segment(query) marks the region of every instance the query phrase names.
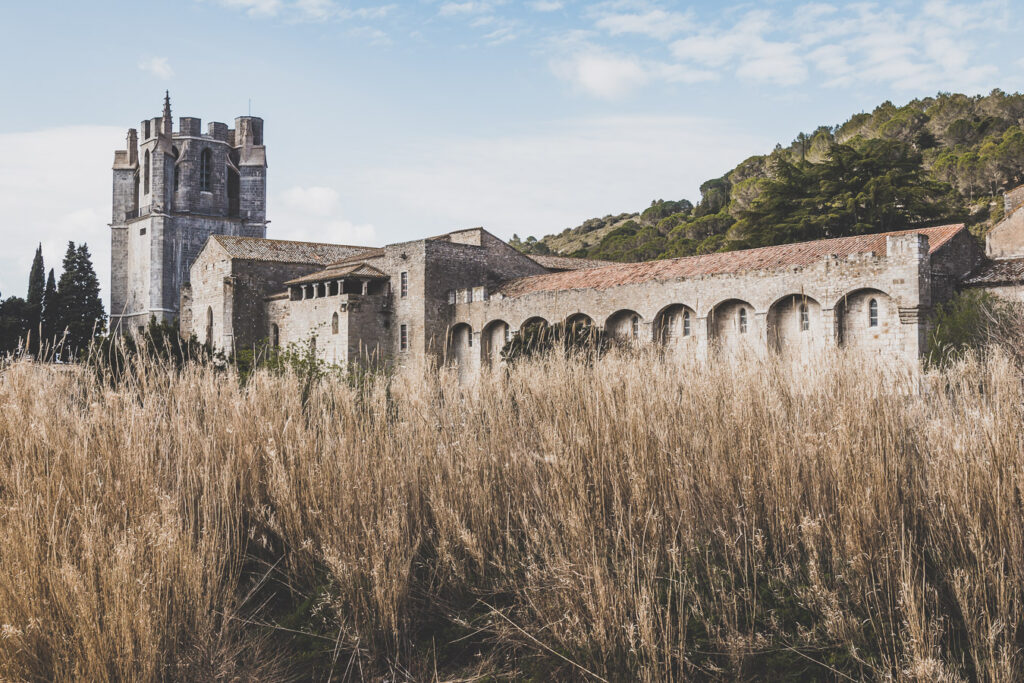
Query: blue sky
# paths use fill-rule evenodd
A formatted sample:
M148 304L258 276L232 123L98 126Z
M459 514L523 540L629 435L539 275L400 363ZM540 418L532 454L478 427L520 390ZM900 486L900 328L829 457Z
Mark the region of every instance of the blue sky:
M180 0L176 3L98 2L7 3L0 12L0 162L0 293L23 295L32 249L42 241L48 266L57 266L67 240L89 242L104 288L109 277L110 163L128 128L159 114L164 88L171 91L173 113L229 122L249 109L265 118L269 165L269 237L377 245L480 224L503 236L554 233L594 216L640 209L656 198L697 200L699 183L821 124L834 125L887 99L898 103L943 91L975 93L1022 90L1021 8L1008 0L969 2L918 0L881 3L771 2L750 3L539 0L524 3L490 0L351 3L338 0Z

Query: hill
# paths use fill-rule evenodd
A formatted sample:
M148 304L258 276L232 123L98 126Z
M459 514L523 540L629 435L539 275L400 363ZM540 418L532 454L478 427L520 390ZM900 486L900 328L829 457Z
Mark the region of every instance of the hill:
M643 211L593 218L576 227L538 239L513 237L512 245L527 253L549 253L621 261L649 260L930 225L951 220L964 221L979 238L1003 216L999 195L1024 181L1024 95L996 90L984 96L943 93L897 106L887 100L869 113L857 113L839 126L822 126L810 133L801 133L787 146L778 145L771 153L748 158L724 175L701 184L699 202L655 200Z

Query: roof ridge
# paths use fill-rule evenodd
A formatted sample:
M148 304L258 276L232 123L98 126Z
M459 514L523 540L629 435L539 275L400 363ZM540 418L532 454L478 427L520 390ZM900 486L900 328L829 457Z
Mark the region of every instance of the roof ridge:
M248 240L262 242L270 242L301 245L312 245L334 247L356 249L373 250L380 249L380 247L375 247L327 242L319 242L299 240L286 240L271 238L263 238L250 236L218 234L213 234L211 237L218 240L225 238L232 240Z

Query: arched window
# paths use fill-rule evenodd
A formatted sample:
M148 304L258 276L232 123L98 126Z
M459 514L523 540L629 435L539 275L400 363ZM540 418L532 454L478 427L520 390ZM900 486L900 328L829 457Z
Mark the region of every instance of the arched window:
M745 308L740 308L738 316L739 332L742 334L747 333L748 329L748 319L747 312Z
M809 309L806 303L801 303L799 308L800 320L800 327L801 331L808 331L810 328Z
M143 194L150 194L150 189L151 159L150 153L147 149L144 156L143 190Z
M332 334L339 334L339 316L337 312L334 312L332 319Z
M683 311L683 324L682 335L685 337L690 336L691 332L691 320L689 311Z
M279 326L276 323L271 325L271 343L273 348L279 348L280 344Z
M878 303L876 299L872 298L869 302L869 327L877 327L879 319L878 312Z
M206 343L212 345L213 341L213 314L212 307L208 307L206 318Z
M208 147L201 152L200 167L200 186L202 191L211 191L212 171L212 152Z

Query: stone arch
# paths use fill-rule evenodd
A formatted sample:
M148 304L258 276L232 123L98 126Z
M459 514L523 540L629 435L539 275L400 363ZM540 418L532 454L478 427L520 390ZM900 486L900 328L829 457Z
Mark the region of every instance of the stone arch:
M481 334L481 357L485 364L496 367L501 361L501 352L509 338L511 328L504 320L498 319L485 324Z
M588 315L581 312L577 312L566 317L564 321L565 328L569 329L575 326L579 327L586 326L594 326L594 320Z
M693 338L696 330L696 314L694 310L686 305L677 303L666 306L657 313L654 320L654 328L655 340L659 343L669 346L677 345Z
M709 313L707 321L709 338L717 345L724 348L731 348L750 345L758 338L758 323L754 314L754 307L745 300L733 298L722 301L715 305Z
M604 328L607 335L610 337L620 341L631 341L636 342L640 341L642 316L634 310L628 309L622 309L613 313L606 319Z
M791 294L780 298L769 307L766 319L769 348L786 355L806 357L821 347L824 339L821 306L817 300L804 294Z
M472 365L473 351L473 332L471 326L467 323L457 323L449 329L446 359L446 363L454 365L458 368L460 378L464 377Z
M538 326L545 328L549 327L550 323L544 318L540 316L533 316L526 319L520 324L519 329L520 332L524 331L527 327Z
M871 288L863 288L846 293L838 300L835 306L838 342L843 347L876 350L899 345L899 314L896 301L882 290ZM872 302L874 302L874 315L872 315Z
M212 347L213 343L213 321L214 319L212 306L208 306L206 314L206 338L205 336L206 343Z

